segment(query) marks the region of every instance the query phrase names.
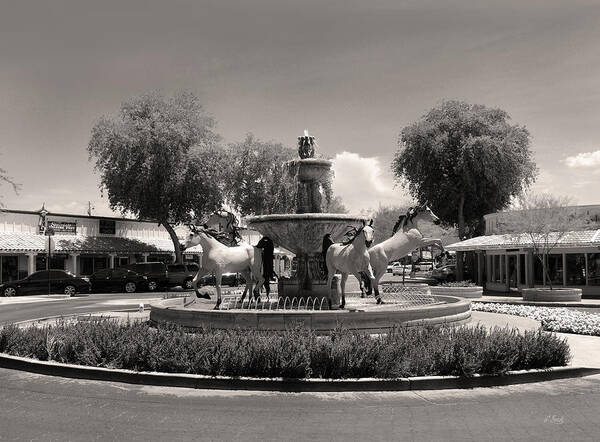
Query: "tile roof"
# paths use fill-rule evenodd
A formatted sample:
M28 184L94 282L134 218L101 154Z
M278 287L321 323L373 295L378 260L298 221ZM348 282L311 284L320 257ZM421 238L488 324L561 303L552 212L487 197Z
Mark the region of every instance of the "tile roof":
M455 251L488 250L511 248L524 248L533 246L532 242L529 236L525 234L502 234L500 235L486 235L473 238L446 246L446 250ZM567 232L561 237L559 232L554 232L548 237L551 243L558 239L556 248L581 247L593 247L600 246L600 229L596 230L576 231Z
M171 239L153 238L131 238L102 236L64 235L54 235L53 240L55 253L70 252L107 253L111 252L134 253L174 253L174 248ZM47 237L43 235L27 233L1 233L0 238L0 250L7 252L45 252L47 245ZM185 253L201 253L202 249L199 245L186 250Z

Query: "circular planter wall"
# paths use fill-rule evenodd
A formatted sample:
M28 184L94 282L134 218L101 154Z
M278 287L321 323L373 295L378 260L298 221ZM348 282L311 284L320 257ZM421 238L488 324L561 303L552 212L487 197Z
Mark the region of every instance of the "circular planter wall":
M432 295L453 296L465 298L481 298L483 293L483 287L479 286L467 287L458 287L436 286L431 286L430 289Z
M557 288L553 289L545 288L524 288L522 291L523 300L528 301L560 302L576 301L575 302L581 301L582 291L581 289L573 288Z

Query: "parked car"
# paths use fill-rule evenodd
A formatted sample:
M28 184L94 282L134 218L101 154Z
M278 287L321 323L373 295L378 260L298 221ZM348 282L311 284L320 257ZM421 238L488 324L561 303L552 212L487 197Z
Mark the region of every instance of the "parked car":
M430 271L432 270L434 266L433 261L421 261L416 264L416 270L421 271Z
M246 282L244 277L239 273L224 273L222 276L221 285L227 285L233 287L243 284ZM205 275L199 279L199 285L210 285L215 286L216 282L214 274Z
M447 265L437 268L432 271L432 277L440 282L454 282L456 279L456 267L455 263L450 265Z
M150 291L154 291L160 288L168 287L169 283L167 266L161 262L142 262L131 264L121 267L122 268L136 272L147 277L147 289Z
M167 266L169 286L175 287L176 286L180 286L185 289L192 289L192 281L199 269L198 264L192 263L187 263L185 264L171 264Z
M393 273L393 267L401 264L398 262L391 262L393 263L389 263L386 269L386 272L389 273Z
M411 265L403 265L400 263L394 263L392 269L392 274L395 276L408 275L411 273L412 267Z
M91 275L89 279L93 292L107 292L116 291L128 293L133 293L141 289L146 289L148 285L148 278L145 276L131 270L124 268L119 268L115 269L107 269L101 270Z
M72 297L77 293L89 293L90 289L90 283L86 280L76 276L69 272L62 270L41 270L33 273L25 278L5 283L0 286L0 295L5 296L27 295L42 294L55 293L63 293Z

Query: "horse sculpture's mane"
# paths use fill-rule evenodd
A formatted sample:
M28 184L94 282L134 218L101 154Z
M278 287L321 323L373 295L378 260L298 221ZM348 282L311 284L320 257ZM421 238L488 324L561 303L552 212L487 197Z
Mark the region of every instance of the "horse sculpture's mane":
M360 234L364 228L364 226L361 226L361 227L357 229L357 228L353 226L349 226L348 225L349 229L344 235L346 239L342 241L343 246L344 245L348 245L352 243Z
M420 205L415 207L411 207L407 210L406 214L400 215L396 223L393 228L392 232L392 236L396 234L398 230L402 230L406 225L408 223L412 221L414 217L426 207L425 205Z

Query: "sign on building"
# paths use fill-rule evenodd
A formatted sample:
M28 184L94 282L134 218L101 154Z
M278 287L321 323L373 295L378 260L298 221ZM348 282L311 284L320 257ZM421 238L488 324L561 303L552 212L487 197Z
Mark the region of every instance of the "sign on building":
M116 234L116 224L115 220L104 219L100 219L99 222L99 233L102 234L112 234L112 235Z
M48 221L48 227L53 229L55 234L76 234L76 222Z

